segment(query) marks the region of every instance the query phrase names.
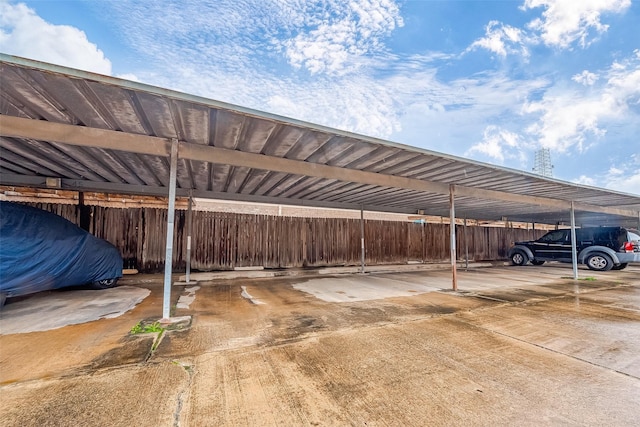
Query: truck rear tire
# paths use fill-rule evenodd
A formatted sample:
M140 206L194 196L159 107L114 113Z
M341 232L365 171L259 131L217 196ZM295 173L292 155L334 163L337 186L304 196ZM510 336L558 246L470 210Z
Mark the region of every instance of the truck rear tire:
M587 257L585 262L589 269L596 271L607 271L611 270L613 266L613 262L611 258L607 255L600 252L596 252L591 254Z

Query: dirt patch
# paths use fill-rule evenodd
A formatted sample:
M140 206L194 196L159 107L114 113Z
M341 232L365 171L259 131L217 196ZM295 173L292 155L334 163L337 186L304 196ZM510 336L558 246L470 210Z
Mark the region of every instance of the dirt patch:
M154 342L156 338L154 334L146 334L142 336L129 336L123 339L121 345L102 354L90 362L91 369L100 369L144 362L148 357L151 351Z

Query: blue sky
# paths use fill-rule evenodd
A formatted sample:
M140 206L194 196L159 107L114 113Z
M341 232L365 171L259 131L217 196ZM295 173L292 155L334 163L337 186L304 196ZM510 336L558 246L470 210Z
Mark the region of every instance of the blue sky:
M640 195L640 30L640 2L629 0L451 0L447 1L339 0L297 0L137 1L121 0L29 1L23 2L0 0L0 48L1 52L148 83L264 111L436 151L526 171L533 168L534 153L541 148L550 148L555 178Z

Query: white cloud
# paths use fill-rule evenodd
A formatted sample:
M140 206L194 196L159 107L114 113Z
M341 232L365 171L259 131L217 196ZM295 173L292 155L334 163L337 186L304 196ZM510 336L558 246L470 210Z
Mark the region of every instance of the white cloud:
M472 146L464 155L470 155L474 153L480 153L485 155L500 163L504 163L505 158L519 158L523 160L524 153L523 149L525 144L520 135L501 128L497 126L492 125L485 128L482 141Z
M540 8L545 8L542 16L531 21L526 25L526 29L517 28L494 20L489 22L485 29L485 36L473 42L466 51L478 48L486 49L503 58L509 55L517 54L526 59L530 56L529 47L542 43L548 46L563 49L569 49L577 40L582 48L591 44L598 36L608 30L608 26L601 22L602 15L608 13L623 13L631 4L631 0L526 0L520 8L525 11Z
M635 60L631 60L623 62L617 62L612 66L608 76L606 91L607 94L617 99L626 105L636 105L640 104L640 57L635 56Z
M624 169L621 169L617 167L613 166L612 165L609 169L608 173L611 175L621 175L624 173Z
M576 82L585 86L591 86L595 84L598 79L598 75L593 73L586 70L585 69L582 73L574 75L571 79Z
M473 42L467 51L477 48L484 48L502 57L506 57L509 54L519 53L525 58L529 56L529 52L526 46L529 41L525 33L520 29L507 25L501 23L497 21L490 21L485 28L485 37L479 39Z
M593 186L597 186L598 183L595 178L584 175L580 175L577 179L572 180L573 183L584 185Z
M543 79L519 80L512 80L502 73L479 73L470 78L463 78L449 82L443 82L438 77L437 69L433 68L421 72L406 72L389 79L384 85L391 88L394 99L398 106L394 109L401 112L398 118L402 129L391 135L393 140L411 145L416 145L461 156L470 156L479 160L490 161L501 161L497 150L492 151L497 155L490 156L492 145L488 143L491 137L499 137L502 131L501 147L504 164L527 168L526 150L532 150L530 138L518 138L519 147L509 148L510 139L507 132L515 134L526 125L525 118L520 113L522 102L531 96L547 87L549 82ZM479 147L473 151L469 151L470 145L479 140L485 143L482 152ZM504 120L508 117L508 125ZM493 126L487 130L488 124Z
M601 16L606 13L621 13L631 5L631 0L525 0L522 10L533 9L541 7L545 8L541 18L537 18L528 24L529 28L539 33L541 38L545 45L566 49L577 40L582 47L588 46L593 39L592 33L601 34L608 30L608 25L602 24Z
M542 101L528 104L523 108L523 112L529 114L541 114L540 120L527 128L528 133L538 136L540 145L545 148L549 148L553 150L563 152L575 146L579 151L583 151L589 134L599 137L604 136L606 131L598 126L598 121L606 116L611 116L615 114L615 104L610 97L581 99L577 94L564 94L559 96L546 95Z
M611 180L604 185L609 189L613 190L631 194L640 195L640 168L634 172L630 172L629 174L622 177L618 177L619 179L615 180Z
M317 0L313 1L287 0L218 0L211 2L192 0L153 2L140 2L122 0L101 5L110 14L119 18L113 22L126 36L126 40L135 49L157 58L158 62L174 63L173 57L188 58L193 62L210 67L213 60L226 69L244 70L267 61L277 66L286 64L316 74L343 74L356 69L363 58L385 51L384 40L395 29L404 25L399 8L394 0Z
M298 68L304 67L313 74L318 73L340 74L350 71L357 66L359 57L379 51L383 48L382 38L390 34L394 29L403 25L398 6L394 2L387 0L355 0L348 2L330 1L331 14L327 14L318 23L318 15L307 16L295 37L279 42L290 64Z
M637 112L632 111L630 107L640 105L640 60L635 54L626 61L614 63L609 69L602 73L607 81L599 87L594 87L588 92L573 90L557 90L547 92L541 100L525 104L522 113L539 115L539 120L527 127L527 132L536 137L542 147L562 152L576 147L580 152L587 148L587 144L592 136L599 138L606 134L607 125L624 122L633 123L639 120Z
M622 161L618 161L615 165L611 166L606 176L604 177L605 187L618 191L633 194L640 195L640 152L638 152L622 159Z
M604 174L599 174L589 177L583 175L579 178L573 181L574 183L608 188L612 190L631 194L640 195L640 153L620 159L616 159L616 163L610 166L608 170Z
M53 25L45 21L23 3L11 4L5 0L0 0L0 48L4 53L75 68L107 75L111 74L111 63L96 45L88 41L85 33L74 27L63 25Z

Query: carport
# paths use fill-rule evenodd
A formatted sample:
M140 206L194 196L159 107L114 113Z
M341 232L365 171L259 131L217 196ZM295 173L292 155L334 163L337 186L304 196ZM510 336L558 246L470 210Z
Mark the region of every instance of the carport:
M459 218L577 225L617 224L637 227L640 223L640 196L573 184L528 173L482 163L295 120L166 89L1 54L0 59L0 184L86 191L168 196L166 260L172 259L175 200L176 196L402 213L450 217L452 225ZM165 262L163 318L168 318L172 263ZM451 227L452 289L457 289L455 227ZM578 278L574 234L574 278Z

